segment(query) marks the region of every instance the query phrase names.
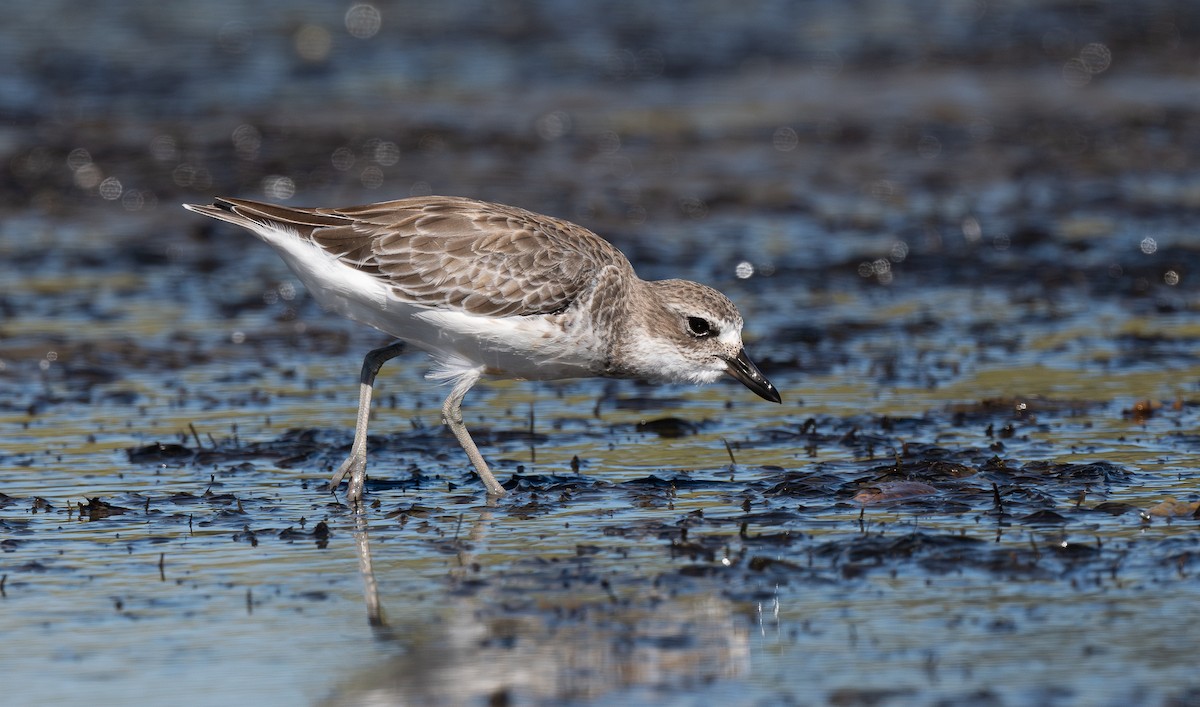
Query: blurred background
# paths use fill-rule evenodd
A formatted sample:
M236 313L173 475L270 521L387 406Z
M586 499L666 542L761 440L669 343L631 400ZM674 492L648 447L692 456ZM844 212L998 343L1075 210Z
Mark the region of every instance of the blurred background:
M817 222L816 238L792 239L785 247L806 251L831 234L857 230L902 239L914 255L963 241L963 219L974 218L981 239L1036 240L1038 231L1088 238L1072 215L1103 215L1105 201L1130 200L1145 208L1197 206L1189 159L1196 143L1196 36L1200 10L1186 2L803 2L441 2L437 3L221 2L164 8L130 1L96 5L52 0L15 12L1 32L6 71L0 86L4 183L0 204L10 213L60 214L88 206L124 211L128 224L165 209L176 220L176 202L217 193L311 204L382 200L426 193L453 193L512 203L619 231L652 232L642 224L788 212Z
M56 678L7 686L0 700L65 702L85 693L127 703L167 686L185 703L347 701L375 665L390 699L418 703L590 700L698 704L715 695L734 703L800 702L994 704L1195 704L1194 601L1197 421L1200 243L1200 2L893 0L286 2L214 0L205 3L38 1L7 9L0 27L0 599L5 671ZM180 209L219 194L307 206L345 205L447 193L507 203L575 221L614 241L646 278L689 277L722 288L743 310L749 351L786 400L767 410L734 384L657 389L603 381L479 386L463 409L502 481L517 472L561 475L514 495L521 506L477 513L474 480L437 417L442 391L423 381L419 355L389 363L372 436L373 494L384 501L380 585L399 630L387 640L366 640L349 515L317 489L349 445L360 357L381 335L321 313L271 250L247 234ZM917 510L876 510L862 486L886 478L927 482ZM286 534L316 519L333 529L328 548ZM441 682L404 683L427 670ZM886 545L887 532L916 541Z
M20 287L0 294L8 338L55 313L120 321L149 338L162 338L182 316L209 323L214 300L225 318L266 296L275 317L294 317L294 282L272 296L251 288L247 266L268 253L247 236L181 212L178 203L225 195L306 205L345 205L436 193L500 201L580 222L616 242L647 277L690 276L729 290L749 315L748 334L777 371L837 372L857 358L872 379L931 386L946 382L897 339L883 352L844 349L847 319L871 320L884 298L915 296L925 319L978 318L980 302L956 314L952 286L1003 302L1014 292L1090 311L1079 297L1103 296L1119 320L1194 308L1185 290L1198 265L1194 213L1200 206L1197 62L1200 9L1188 2L753 2L735 3L440 2L436 3L223 2L157 7L131 1L103 5L55 0L22 9L0 28L0 56L10 68L0 80L0 256L23 273L62 287L65 273L154 272L131 293L63 291L64 300L22 299ZM175 310L134 315L129 298L173 302ZM41 343L6 360L47 367ZM198 273L210 274L207 289L181 294ZM281 267L253 272L283 285ZM839 297L857 299L847 311L832 311ZM1010 322L988 314L983 329Z
M1084 285L1091 293L1122 293L1184 308L1178 288L1195 269L1194 213L1200 204L1196 67L1200 10L1189 2L753 2L733 3L441 2L437 3L221 2L160 7L130 1L95 5L53 0L17 11L0 31L0 56L10 68L0 80L1 253L25 271L128 266L143 261L220 271L222 248L257 249L250 239L180 212L177 203L227 195L307 205L345 205L438 192L504 202L578 221L617 242L650 277L694 267L700 279L762 293L762 277L792 277L781 297L804 308L819 306L807 293L919 284ZM768 327L808 346L822 333L801 320ZM11 320L34 312L12 291L0 304ZM796 364L789 351L773 350L781 365Z

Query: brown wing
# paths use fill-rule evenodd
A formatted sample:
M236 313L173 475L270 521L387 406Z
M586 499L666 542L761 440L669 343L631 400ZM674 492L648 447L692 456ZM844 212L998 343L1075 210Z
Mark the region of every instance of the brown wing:
M564 310L589 287L596 273L607 264L632 269L622 254L593 232L566 221L507 206L454 197L421 197L348 208L297 209L241 200L221 199L242 216L256 221L269 220L295 230L350 265L387 280L401 298L426 306L440 308L460 308L476 314L495 316L543 314Z

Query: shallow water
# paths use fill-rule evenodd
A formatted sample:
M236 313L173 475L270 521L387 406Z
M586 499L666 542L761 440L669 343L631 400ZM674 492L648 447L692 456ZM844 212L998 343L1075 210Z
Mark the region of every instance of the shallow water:
M0 195L0 650L5 704L165 702L184 704L1187 704L1195 702L1198 432L1196 150L1200 145L1190 47L1200 20L1192 7L1162 2L1075 12L1050 2L1004 7L897 4L694 9L669 3L602 13L575 3L382 5L379 32L361 40L347 30L346 7L210 2L203 11L120 4L101 13L62 1L29 8L0 29L0 54L28 71L0 81L4 177ZM360 356L384 338L321 312L266 245L176 207L218 193L306 204L367 202L429 192L490 198L573 219L611 238L647 277L693 277L726 291L744 313L749 351L785 397L773 407L729 380L707 388L644 386L631 381L489 382L470 392L463 413L510 495L490 505L439 415L443 390L424 379L425 359L405 354L384 368L371 429L369 508L358 520L325 486L350 446ZM369 34L372 13L356 9L351 27Z

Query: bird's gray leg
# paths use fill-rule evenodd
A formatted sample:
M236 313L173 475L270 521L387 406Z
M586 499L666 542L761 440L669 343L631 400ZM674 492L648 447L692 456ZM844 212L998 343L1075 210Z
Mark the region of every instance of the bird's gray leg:
M330 481L330 492L335 492L344 477L350 475L347 498L351 503L361 502L365 480L367 432L371 400L374 381L383 364L403 352L405 345L403 341L398 341L386 346L372 350L365 356L360 375L360 398L355 429L355 434L350 456L342 463Z
M457 381L442 407L443 418L470 459L484 484L489 496L503 496L506 492L491 472L464 425L461 412L461 403L468 390L478 381L482 374L482 368L475 368L462 375Z

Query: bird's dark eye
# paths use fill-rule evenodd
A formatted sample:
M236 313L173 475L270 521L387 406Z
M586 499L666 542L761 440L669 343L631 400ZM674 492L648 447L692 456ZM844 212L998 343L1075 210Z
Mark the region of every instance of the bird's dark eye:
M713 328L710 322L700 317L691 316L687 318L687 322L689 331L693 336L702 338L713 334Z

